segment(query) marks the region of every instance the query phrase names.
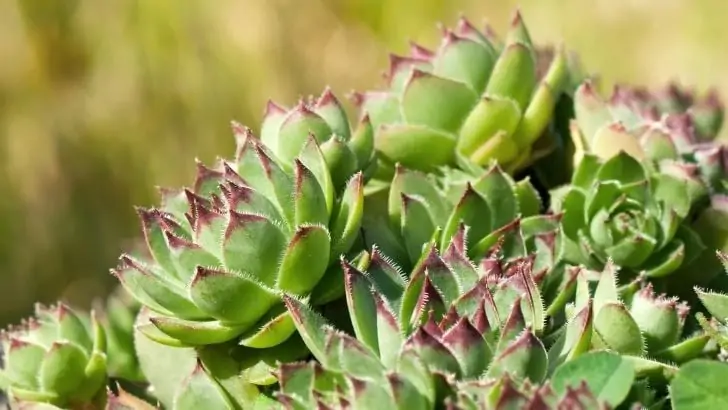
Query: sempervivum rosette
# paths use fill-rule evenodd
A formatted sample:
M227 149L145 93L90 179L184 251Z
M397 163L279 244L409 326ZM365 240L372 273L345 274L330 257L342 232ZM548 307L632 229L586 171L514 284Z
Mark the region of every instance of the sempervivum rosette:
M569 80L569 63L563 50L546 52L535 47L520 15L516 13L503 45L486 33L479 31L463 18L454 30L446 30L440 46L434 52L415 45L410 57L392 56L387 89L354 94L362 113L368 115L375 130L375 144L384 169L398 163L414 169L431 170L443 165L467 164L486 165L497 159L503 168L510 171L520 169L554 149L553 142L539 141L551 120L554 109Z

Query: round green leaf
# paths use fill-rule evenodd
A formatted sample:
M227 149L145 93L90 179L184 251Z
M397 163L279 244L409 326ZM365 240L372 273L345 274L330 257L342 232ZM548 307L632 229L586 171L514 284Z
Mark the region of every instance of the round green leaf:
M725 382L728 378L728 364L700 359L691 362L683 366L672 381L670 387L671 404L674 410L723 409L728 407L728 391L725 387Z
M635 379L635 372L631 363L622 359L619 355L604 351L588 353L558 367L552 377L552 386L556 393L560 395L565 394L567 385L577 389L582 381L586 382L591 392L601 401L605 402L611 407L617 407L627 396Z

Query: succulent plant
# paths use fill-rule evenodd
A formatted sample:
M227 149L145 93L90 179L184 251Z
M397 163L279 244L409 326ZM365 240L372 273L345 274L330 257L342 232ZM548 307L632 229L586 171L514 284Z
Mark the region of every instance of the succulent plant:
M621 354L634 363L637 374L664 379L669 379L676 369L675 366L700 356L709 341L708 335L700 331L694 331L686 326L686 320L690 311L690 306L674 297L656 293L651 283L638 279L622 287L618 286L618 268L609 262L602 272L585 271L577 280L575 301L566 307L566 312L570 325L577 316L584 315L584 321L591 321L591 348L607 349ZM568 341L568 330L563 335L564 341Z
M241 344L260 348L274 346L284 341L295 331L280 302L280 292L312 297L316 301L329 301L336 289L336 277L322 281L332 263L349 250L358 234L363 205L362 176L360 172L349 179L343 192L335 191L327 164L315 138L302 130L305 142L292 165L284 166L247 130L235 127L239 145L235 162L219 160L214 170L199 164L194 190L166 191L162 209L139 209L146 240L155 262L147 264L128 255L122 256L120 264L113 272L130 294L158 315L150 319L154 326L142 329L144 333L158 342L178 346L190 346L220 343L242 336Z
M327 370L316 362L287 364L281 367L281 391L278 398L282 408L289 409L328 408L349 408L434 409L443 407L456 410L517 409L606 409L610 408L603 398L597 397L585 380L575 383L577 377L588 377L588 371L572 372L567 376L560 376L552 383L539 386L528 383L517 383L507 375L497 379L462 382L456 382L437 374L430 373L426 364L411 354L405 354L396 371L376 372L370 369L371 373L355 372L345 368L342 372ZM597 356L591 357L583 356L584 362L594 365L609 365L620 361L619 357L605 352ZM620 393L625 381L630 382L630 368L624 368L617 376L628 376L613 391ZM444 391L445 397L437 396Z
M487 165L494 159L507 171L520 169L553 149L553 143L536 143L550 124L556 104L569 82L569 60L563 49L536 49L520 14L516 12L503 45L488 32L479 31L463 17L454 30L446 29L440 45L435 52L413 44L411 56L391 56L386 89L354 94L354 99L363 115L369 117L375 132L375 146L380 155L381 174L398 163L410 168L431 171L441 166L453 166L459 163Z
M351 153L366 152L366 126L350 139L339 138L330 128L340 130L346 115L336 117L334 111L340 108L330 91L326 90L315 106L301 104L283 117L275 129L270 114L263 126L265 138L275 146L275 152L254 136L250 130L234 122L233 128L238 144L235 160L219 159L212 169L200 163L193 188L178 190L162 189L162 207L149 209L139 208L147 250L123 255L113 272L124 288L143 306L135 327L134 347L144 376L164 406L179 407L195 389L202 377L224 395L219 399L236 408L245 407L257 396L260 387L276 382L272 371L277 362L287 357L296 359L307 352L281 300L283 293L304 297L317 306L343 297L344 284L338 257L348 254L358 237L362 218L364 174L358 167L341 168L351 164L350 158L337 164L331 153L343 147ZM290 146L300 140L298 155L290 159ZM369 144L367 158L373 158L373 145ZM185 377L170 377L174 373Z
M693 204L701 198L705 188L699 181L687 181L666 173L651 173L635 158L622 151L606 160L602 160L590 154L584 156L574 174L571 184L553 191L551 198L551 210L564 213L562 224L564 239L564 261L574 264L583 264L592 269L602 269L609 259L622 268L629 281L639 273L651 278L665 277L675 272L683 265L688 265L703 252L704 246L700 238L685 221L691 211Z
M330 171L331 176L335 189L341 188L348 181L348 177L361 170L367 178L376 171L373 128L368 115L362 116L355 128L351 128L346 111L328 86L318 98L300 99L297 105L290 110L272 101L268 102L261 127L260 136L262 143L272 151L284 169L289 167L299 155L302 149L308 142L309 135L313 135L319 145Z
M0 371L0 388L8 393L11 404L34 408L60 408L73 409L102 408L106 397L107 363L105 351L106 343L104 330L94 318L89 326L83 317L64 304L59 302L56 306L47 307L36 304L35 316L14 327L2 332L0 339L5 356L3 365Z
M447 29L436 52L413 43L410 57L392 57L387 89L354 95L360 118L353 127L343 106L328 87L318 98L303 98L291 109L269 101L258 138L247 128L233 121L237 147L235 158L198 166L194 187L163 191L160 207L138 209L144 235L143 250L125 253L113 272L128 295L115 293L87 316L63 305L36 308L36 317L0 335L0 387L17 408L90 410L101 409L336 409L623 409L630 408L690 410L726 407L728 393L723 386L728 370L728 274L728 224L728 150L717 138L723 124L723 106L714 92L703 98L674 84L657 91L618 85L609 99L602 98L564 48L535 47L518 12L504 41L461 18L454 30Z
M310 353L299 336L296 333L280 344L269 348L253 348L241 345L235 340L219 344L191 347L172 347L155 341L145 336L140 329L154 325L148 320L155 315L143 306L136 322L134 343L142 371L149 382L148 394L157 399L165 408L186 409L194 409L195 401L201 398L216 403L225 403L219 408L234 409L247 409L257 401L262 392L267 390L277 382L276 370L279 363L285 363L303 359Z
M533 258L521 258L506 262L492 254L476 268L464 254L464 234L460 232L441 257L432 243L408 278L375 249L371 253L369 268L363 272L345 263L347 302L355 336L346 335L327 325L320 316L297 298L287 297L286 302L302 337L319 363L283 365L280 373L281 393L279 400L288 408L309 408L318 403L375 403L396 408L434 408L448 401L455 408L506 408L506 403L530 406L543 402L543 408L558 408L558 400L576 400L571 396L581 387L588 403L574 404L578 408L593 408L619 405L626 400L635 378L655 378L663 380L677 369L672 365L698 356L709 339L703 333L681 340L686 311L684 304L655 294L649 286L629 293L629 306L622 302L616 286L616 269L612 264L602 273L570 268L567 283L551 301L547 300L535 280L543 278L533 274ZM620 370L618 386L608 393L599 390L596 374L601 374L592 361L601 361ZM641 403L647 405L651 391L645 385L642 390L646 397ZM567 374L571 384L562 381ZM574 296L576 302L565 305Z
M591 81L586 81L575 91L575 121L572 127L572 139L576 148L575 163L579 162L584 153L590 153L606 159L622 150L639 159L648 160L648 164L661 171L686 173L698 176L713 188L723 188L718 181L725 179L727 168L725 146L719 142L713 141L722 123L722 106L715 95L710 96L707 102L699 104L683 113L676 113L671 108L661 115L659 110L660 100L646 96L645 92L622 87L617 87L608 102L599 95ZM702 127L712 124L711 131L702 130L698 121L702 121Z
M538 253L540 265L553 264L559 257L558 243L555 239L559 230L559 215L539 215L543 205L538 193L527 178L516 182L495 163L477 178L463 172L451 171L440 177L397 166L394 176L386 189L367 197L364 219L364 242L369 247L376 246L406 269L412 268L419 259L424 245L435 239L440 249L446 249L461 224L468 225L466 242L471 244L467 251L469 257L478 262L501 237L509 233L519 232L518 241L513 242L514 246L523 245L534 252L538 245L545 250Z
M680 114L666 114L659 118L653 110L642 107L634 92L618 87L608 103L597 94L591 82L587 81L581 85L575 94L575 121L572 126L572 136L576 150L574 159L577 164L587 155L593 155L606 160L622 151L641 161L646 171L660 179L676 178L685 182L688 187L691 206L682 223L697 233L706 248L728 251L728 213L728 191L725 184L728 179L728 157L725 146L719 141L699 135L694 112L714 112L704 116L721 117L717 113L722 105L713 96L703 109L690 109ZM670 276L672 291L682 292L682 297L696 284L707 285L721 270L711 252L704 252L691 263L702 268L698 272L690 271L687 261L681 266L689 271ZM716 128L723 121L715 120Z
M699 95L693 90L687 89L674 81L657 90L651 90L645 87L622 85L616 85L610 99L613 106L621 105L630 107L642 113L642 115L655 121L666 115L674 118L687 117L687 121L693 125L699 141L713 141L722 129L724 118L724 107L717 90L712 89L703 95Z

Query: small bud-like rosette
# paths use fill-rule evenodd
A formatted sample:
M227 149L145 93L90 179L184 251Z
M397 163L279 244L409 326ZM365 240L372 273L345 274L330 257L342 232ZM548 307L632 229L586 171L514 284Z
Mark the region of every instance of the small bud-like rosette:
M375 129L375 145L384 164L400 163L411 168L428 171L444 165L453 165L462 161L484 166L497 159L507 171L521 169L553 148L551 143L538 144L542 152L533 152L534 144L542 135L550 122L556 105L569 79L569 67L564 51L560 49L554 52L537 52L520 14L516 12L503 45L479 30L463 17L454 30L446 29L437 51L430 51L418 45L413 46L411 56L391 56L386 89L355 94L354 99L363 113L368 114Z
M622 268L622 273L628 281L641 272L649 278L665 277L688 265L704 251L704 247L700 238L690 227L688 217L693 210L693 205L704 196L696 187L700 180L690 178L683 168L677 166L674 173L649 173L639 160L622 151L605 161L586 154L575 171L571 184L552 191L551 200L552 211L563 213L562 225L564 248L563 260L574 265L582 264L591 269L601 270L609 259Z
M674 123L678 122L688 126L694 131L696 139L703 142L714 140L721 130L724 118L724 105L715 89L709 90L702 95L673 82L661 88L652 90L646 88L621 84L615 85L608 102L602 102L609 107L614 117L629 115L638 115L649 121L657 121L666 117L670 118L667 123ZM582 89L587 95L578 95L577 100L584 98L592 98L588 94L593 92L591 84L586 85L587 89Z
M568 323L564 332L549 353L549 359L566 360L572 353L592 349L606 349L620 354L631 361L642 375L658 374L675 370L673 364L680 364L695 358L701 354L709 339L704 333L683 337L685 321L689 311L687 304L676 299L655 293L651 284L644 285L644 279L639 279L634 286L618 287L618 269L610 260L602 272L581 269L576 279L576 294L574 302L567 311Z
M312 134L319 145L330 171L335 188L343 187L350 177L361 169L366 177L372 176L376 168L373 127L367 115L362 116L356 126L352 128L345 110L330 88L326 88L319 98L301 99L295 107L287 109L269 100L261 126L260 139L277 157L284 168L292 164Z
M533 185L526 178L517 182L494 163L480 177L453 177L452 172L443 179L398 165L392 178L386 198L379 198L386 209L379 214L368 213L364 224L364 239L368 247L376 246L405 269L412 269L419 259L424 245L434 240L440 249L447 249L462 224L468 228L460 239L470 244L465 253L477 263L485 256L487 251L501 238L509 256L523 256L527 253L536 253L538 269L547 269L553 266L560 256L561 250L559 238L561 214L541 215L542 201Z
M704 137L697 121L703 119L703 126L709 121L689 108L684 113L669 108L665 112L657 108L660 104L645 91L616 87L611 98L606 100L599 96L592 81L586 81L575 91L574 102L575 118L570 129L575 150L574 161L577 165L585 154L592 154L606 160L623 151L638 159L647 161L650 168L669 173L675 166L688 167L705 183L716 189L720 184L720 180L728 176L727 155L723 144L712 141L719 129L713 131L710 138ZM722 121L722 107L715 96L707 98L716 114L705 116L716 117L720 111L718 129Z
M106 342L104 330L92 315L90 323L65 305L60 303L54 306L48 307L36 305L35 316L14 327L0 333L0 341L4 353L3 366L0 370L0 389L5 390L13 404L30 407L42 403L64 408L96 408L102 404L106 394L105 390L107 377L106 354Z
M324 303L343 295L343 286L338 258L349 251L358 234L363 210L363 177L361 171L351 177L340 191L336 191L327 163L316 139L310 135L304 140L296 157L286 167L248 130L237 129L239 145L235 161L219 161L213 169L199 164L194 188L181 191L164 191L163 207L156 209L138 209L152 260L147 263L129 255L122 256L120 264L113 272L132 295L155 314L150 318L150 324L138 327L140 331L157 342L174 346L190 346L220 343L240 337L243 345L258 348L276 346L290 337L296 330L280 300L281 292L307 298L313 303Z

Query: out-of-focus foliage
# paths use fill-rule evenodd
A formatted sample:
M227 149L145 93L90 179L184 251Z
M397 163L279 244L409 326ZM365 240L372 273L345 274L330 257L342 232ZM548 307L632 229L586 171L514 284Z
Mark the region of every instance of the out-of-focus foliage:
M0 0L0 193L0 276L0 326L25 314L34 300L49 301L59 297L84 305L115 282L105 273L114 263L116 257L139 233L132 205L156 201L153 185L181 185L191 181L195 156L207 161L232 149L228 121L235 119L256 128L268 97L290 106L302 94L317 93L328 84L340 95L352 88L372 88L387 61L387 50L400 52L407 47L406 37L431 46L438 36L435 24L439 19L453 21L461 11L471 16L487 16L501 32L515 6L520 5L535 38L563 42L581 54L585 67L604 73L603 79L658 84L674 78L700 89L714 83L728 96L728 54L721 39L728 33L723 17L726 6L721 1L651 0L525 0L521 1L439 0L187 0L183 3L170 0Z

